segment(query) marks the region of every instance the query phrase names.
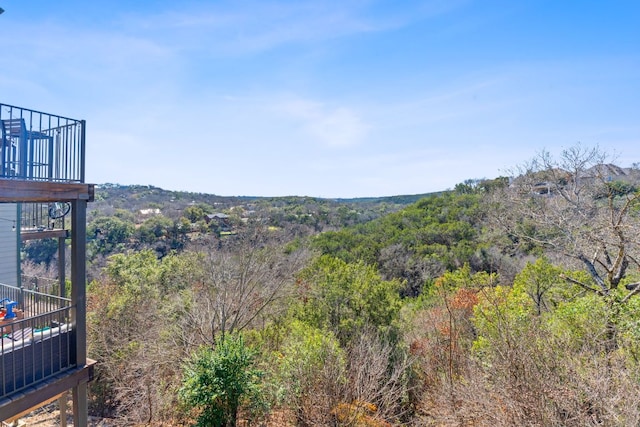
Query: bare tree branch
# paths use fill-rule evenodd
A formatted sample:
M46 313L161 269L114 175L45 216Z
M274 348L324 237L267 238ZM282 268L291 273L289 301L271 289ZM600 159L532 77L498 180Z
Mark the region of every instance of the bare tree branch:
M604 295L603 291L599 289L590 286L568 276L562 274L561 278L571 283L579 286L586 290L593 292L600 295Z

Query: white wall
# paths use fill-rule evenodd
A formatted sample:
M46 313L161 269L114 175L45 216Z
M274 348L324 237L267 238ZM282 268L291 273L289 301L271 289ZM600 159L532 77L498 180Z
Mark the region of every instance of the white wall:
M17 220L17 205L12 203L0 203L0 283L14 286L18 286L18 253L19 223ZM16 230L12 230L15 224Z

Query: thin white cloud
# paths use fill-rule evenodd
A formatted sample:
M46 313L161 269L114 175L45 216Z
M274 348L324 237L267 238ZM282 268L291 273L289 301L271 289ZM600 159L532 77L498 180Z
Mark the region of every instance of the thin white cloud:
M52 96L64 94L65 98L57 102L62 102L76 94L86 97L86 101L116 102L124 100L123 96L136 97L143 93L147 84L160 80L174 72L176 65L175 57L170 50L153 40L133 35L120 34L102 29L81 29L53 23L41 26L38 22L17 24L12 22L8 26L0 28L0 36L3 40L3 57L12 64L10 70L6 70L7 80L24 80L13 86L0 78L0 87L5 95L21 94L25 102L30 102L24 89L35 82Z
M177 49L187 49L206 50L220 54L249 54L269 50L288 44L320 42L363 33L385 31L400 28L422 19L427 19L449 12L463 4L467 0L449 1L435 0L403 3L401 7L384 5L388 1L297 1L289 2L258 0L244 1L201 2L188 5L181 3L174 9L164 10L154 15L141 16L130 14L123 18L120 25L128 32L163 38L167 44ZM384 14L375 13L376 8L386 7Z
M166 10L154 16L127 16L122 25L130 32L162 38L168 44L177 49L188 49L203 50L226 54L253 53L270 49L286 44L324 40L374 30L373 24L358 16L358 11L339 3L311 2L300 2L282 3L262 1L258 2L225 2L221 4L201 3L191 7L181 5L179 10Z
M283 102L276 109L288 115L300 124L307 134L317 141L329 147L350 147L361 144L368 134L370 127L353 109L343 106L331 107L318 102L300 99Z

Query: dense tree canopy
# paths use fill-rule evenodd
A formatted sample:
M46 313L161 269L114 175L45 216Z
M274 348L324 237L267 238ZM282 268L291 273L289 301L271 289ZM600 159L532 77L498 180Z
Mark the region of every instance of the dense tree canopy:
M177 425L191 424L329 425L373 427L439 425L543 426L640 425L640 371L639 292L640 172L611 165L602 151L576 145L555 159L545 151L507 178L467 180L449 191L418 198L334 201L305 197L242 199L236 207L230 199L172 192L174 208L160 201L161 190L144 186L131 199L137 208L154 206L154 210L120 212L122 204L110 206L110 214L93 214L89 228L94 280L89 289L89 353L100 361L90 390L93 409L133 425L171 420ZM228 231L218 233L202 216L214 209L232 219Z
M332 232L322 233L315 238L314 245L323 253L332 255L348 262L362 261L377 266L384 278L396 278L405 281L404 295L418 295L425 283L441 275L444 271L458 268L468 262L475 271L492 269L490 262L484 251L485 246L482 242L482 229L485 213L480 204L481 194L447 193L425 198L401 211L387 215L377 220L351 228Z

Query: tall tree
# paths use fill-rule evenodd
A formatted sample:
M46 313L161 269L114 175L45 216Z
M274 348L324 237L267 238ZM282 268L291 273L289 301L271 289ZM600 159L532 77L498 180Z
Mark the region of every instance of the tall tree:
M399 293L401 283L397 280L386 281L381 278L375 267L361 263L350 264L336 258L324 254L302 272L298 286L300 302L296 312L298 318L320 329L326 328L334 333L343 346L347 346L356 338L371 328L381 336L393 340L397 336L397 322L401 304Z
M218 336L223 336L227 333L240 331L251 326L261 325L279 310L283 310L283 306L276 303L289 295L297 273L306 263L308 252L303 248L286 252L282 243L277 235L272 234L265 228L258 227L221 241L214 245L210 243L198 249L204 254L199 268L202 274L202 283L191 290L186 305L183 319L184 325L185 339L197 345L202 344L214 345Z
M619 307L640 291L640 283L628 283L622 286L631 268L640 268L640 245L635 237L640 231L640 194L633 185L638 178L637 171L622 169L610 163L610 156L597 147L593 148L576 145L563 151L557 159L545 150L528 163L516 169L516 176L511 185L497 192L492 211L494 220L507 231L515 243L527 245L529 251L533 248L554 253L581 266L589 275L589 280L577 280L571 277L563 277L567 281L601 297L608 303L610 319L608 324L606 349L613 350L616 346L615 319L619 312Z

